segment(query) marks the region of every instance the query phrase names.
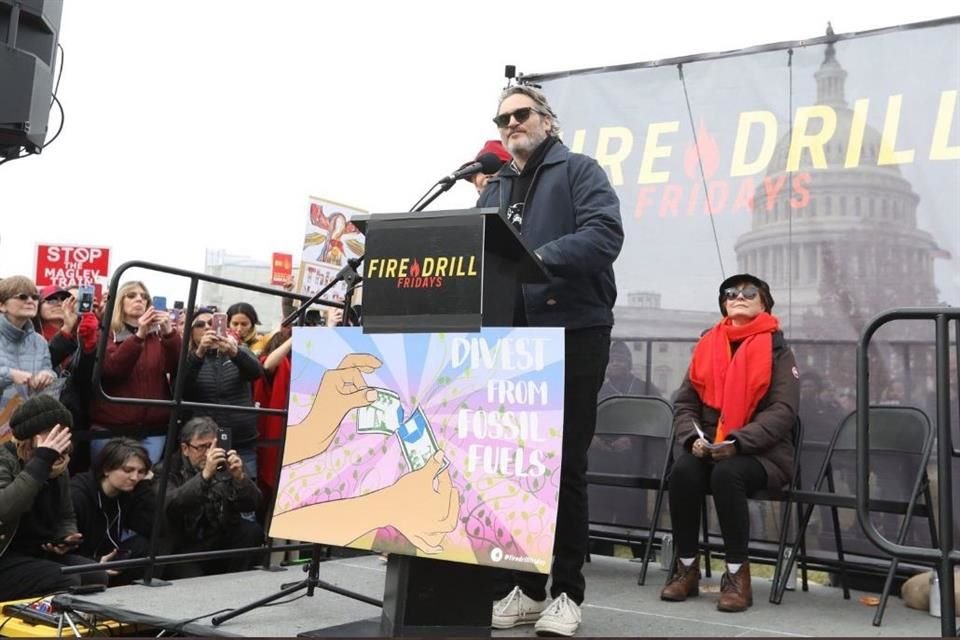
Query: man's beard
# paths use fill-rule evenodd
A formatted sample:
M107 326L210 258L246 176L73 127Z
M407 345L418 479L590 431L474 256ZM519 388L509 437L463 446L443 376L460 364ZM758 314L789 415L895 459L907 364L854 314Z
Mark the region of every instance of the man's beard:
M537 133L533 134L528 131L525 139L521 142L514 142L508 138L507 148L513 156L529 157L547 138L547 133Z

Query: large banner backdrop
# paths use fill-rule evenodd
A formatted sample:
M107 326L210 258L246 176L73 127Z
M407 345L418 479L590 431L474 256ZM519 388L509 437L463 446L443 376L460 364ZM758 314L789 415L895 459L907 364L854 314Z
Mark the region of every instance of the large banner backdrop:
M770 282L776 303L773 310L798 356L803 385L801 414L810 437L825 441L841 418L855 406L855 341L865 323L878 312L903 306L960 306L960 20L950 19L856 35L829 35L818 39L688 59L528 76L523 79L541 86L555 108L567 146L598 159L619 194L627 240L615 268L619 292L611 362L606 394L639 389L671 398L688 366L691 346L702 331L719 320L717 288L724 275L748 271ZM933 322L914 322L885 327L877 335L877 351L871 354L871 401L918 405L934 420ZM960 441L957 417L952 423Z
M833 37L832 42L750 51L675 64L636 65L526 77L542 86L559 116L564 138L571 148L596 158L608 173L621 199L627 241L616 268L619 292L616 332L623 337L694 336L718 319L716 288L724 275L750 270L772 285L778 314L789 338L852 339L871 315L893 307L960 303L960 21L955 19L932 26L890 30L862 37ZM686 366L680 366L661 379L665 393L676 388ZM918 378L912 391L927 391Z
M383 552L427 555L445 560L548 573L552 558L562 448L564 339L562 329L487 329L471 334L363 334L361 328L296 328L294 334L291 391L284 461L269 535Z

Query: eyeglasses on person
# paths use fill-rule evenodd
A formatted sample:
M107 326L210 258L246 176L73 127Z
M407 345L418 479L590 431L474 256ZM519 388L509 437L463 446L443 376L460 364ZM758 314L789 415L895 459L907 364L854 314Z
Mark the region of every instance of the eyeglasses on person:
M38 301L40 300L40 295L36 294L19 293L10 297L20 301L25 302L29 300Z
M206 452L214 446L213 442L203 444L195 445L191 443L186 443L187 447L198 452Z
M731 287L724 290L724 296L726 301L732 301L736 299L740 296L747 300L752 300L756 298L759 293L759 289L755 286L749 285L742 288Z
M520 125L530 118L531 113L536 113L544 115L544 112L534 107L522 107L510 112L499 114L493 118L493 122L497 127L502 129L508 126L512 116Z

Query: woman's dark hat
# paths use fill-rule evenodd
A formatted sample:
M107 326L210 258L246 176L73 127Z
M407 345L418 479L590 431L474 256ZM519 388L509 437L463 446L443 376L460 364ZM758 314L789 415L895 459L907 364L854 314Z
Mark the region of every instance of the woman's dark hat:
M766 312L770 312L775 304L768 283L751 274L745 273L729 276L720 284L719 291L719 305L722 316L726 316L725 299L725 290L738 284L745 283L752 284L758 288Z
M38 395L32 397L16 409L11 417L9 424L15 438L19 441L25 441L41 433L48 431L58 424L70 428L74 425L72 415L66 407L54 397L47 395Z

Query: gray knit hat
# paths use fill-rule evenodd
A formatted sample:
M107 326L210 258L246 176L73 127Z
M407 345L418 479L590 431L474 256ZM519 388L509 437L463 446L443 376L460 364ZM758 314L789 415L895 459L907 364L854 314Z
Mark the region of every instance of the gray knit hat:
M73 424L72 414L60 401L50 395L37 395L32 397L16 409L11 417L9 425L15 438L20 441L24 441L51 429L58 424L72 428Z

